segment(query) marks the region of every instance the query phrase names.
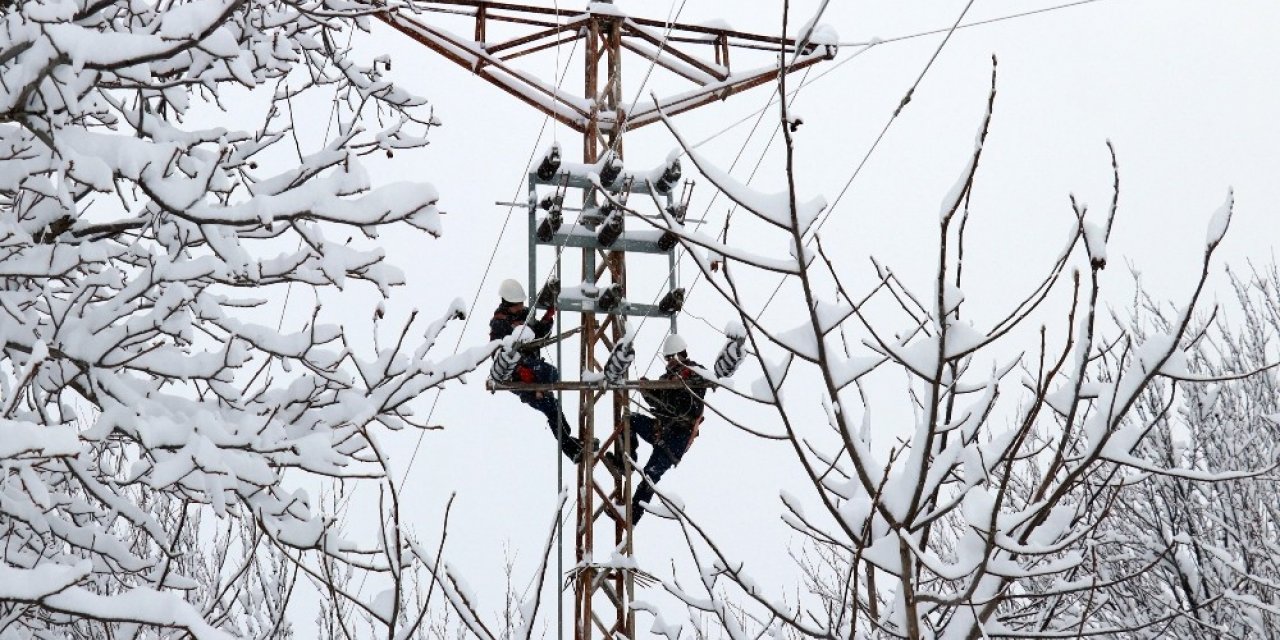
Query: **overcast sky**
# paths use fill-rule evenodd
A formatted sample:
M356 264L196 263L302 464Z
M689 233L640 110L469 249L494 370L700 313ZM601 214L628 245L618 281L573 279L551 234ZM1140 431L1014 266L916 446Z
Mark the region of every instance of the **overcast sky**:
M1118 309L1126 304L1130 262L1159 297L1180 300L1190 291L1209 217L1234 187L1237 216L1223 248L1231 263L1270 258L1280 199L1280 95L1275 86L1280 64L1280 6L1273 2L1098 0L1087 4L960 30L945 45L908 104L834 210L822 234L850 285L867 281L872 256L923 288L931 271L939 207L968 159L986 102L993 54L999 57L998 95L990 137L974 190L966 294L977 309L1004 310L1041 272L1071 230L1070 193L1102 214L1111 198L1111 171L1105 141L1113 141L1121 164L1121 199L1105 279ZM392 260L407 270L411 285L388 306L391 319L418 308L434 316L454 297L481 298L463 344L484 342L498 282L526 272L525 213L518 208L498 241L509 208L493 203L523 198L522 177L531 152L558 138L575 157L577 134L545 122L542 114L380 24L354 43L369 56L390 53L393 78L431 100L444 126L433 131L428 149L376 163L379 177L432 181L442 193L445 239L383 237ZM446 557L468 576L489 612L500 610L504 544L517 554L516 578L529 578L556 498L554 445L540 416L507 394L489 395L479 371L468 386L445 392L430 421L448 429L427 434L406 485L417 533L434 545L441 511L451 492L458 491ZM834 201L944 37L940 34L885 43L867 50L844 45L835 61L816 66L794 104L806 123L796 132L801 189ZM710 417L691 453L662 483L763 580L794 581L787 545L797 543L777 518L779 488L800 491L800 470L785 444L761 442ZM847 43L893 38L948 27L962 14L966 1L833 3L822 19ZM764 151L767 156L752 184L765 191L781 189L780 139L766 150L777 117L772 110L750 138L751 121L725 132L701 149L724 169L744 150L734 175L745 180ZM681 22L725 20L736 29L775 34L781 27L780 3L685 1ZM675 119L685 136L699 141L760 109L772 95L762 87ZM638 529L637 552L642 568L663 575L687 563L677 526L652 518ZM627 135L628 167L655 167L677 144L659 124ZM975 0L962 22L973 22L1054 6L1054 2ZM723 340L697 319L680 319L694 357L709 364ZM718 229L728 208L723 198L707 209L713 190L686 162L686 176L699 180L691 210ZM730 317L728 306L700 287L687 308L720 327ZM633 259L633 289L652 297L666 263ZM581 66L581 51L570 61L565 53L529 57L527 63L548 78L565 65ZM619 1L628 14L664 19L680 2ZM637 360L645 365L666 328L646 323ZM639 60L625 69L624 96L632 100L647 67ZM741 238L755 250L785 255L786 247L762 236ZM689 87L657 74L645 90L668 93ZM793 25L805 22L820 3L793 1ZM368 321L360 305L344 305L348 324ZM406 464L417 437L410 435L395 463ZM328 106L313 106L305 119L322 123ZM323 128L312 124L311 144L319 146ZM498 251L486 281L484 270L496 243ZM759 289L770 291L776 279L762 276ZM417 410L425 416L434 398L424 397ZM788 322L785 307L765 316ZM562 2L562 10L581 9L582 3Z

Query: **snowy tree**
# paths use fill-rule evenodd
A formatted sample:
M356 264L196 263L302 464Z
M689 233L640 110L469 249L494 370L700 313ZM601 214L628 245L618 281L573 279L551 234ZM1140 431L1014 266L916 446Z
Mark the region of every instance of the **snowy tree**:
M1115 571L1137 574L1112 590L1110 606L1098 613L1117 625L1149 612L1182 611L1186 614L1164 621L1139 635L1147 637L1188 637L1207 633L1220 637L1274 637L1280 630L1275 593L1280 583L1280 550L1276 546L1275 461L1280 444L1276 433L1280 407L1280 383L1275 372L1280 321L1280 274L1274 266L1242 277L1230 274L1235 296L1218 313L1197 319L1187 351L1187 368L1194 375L1165 378L1150 386L1135 408L1139 420L1151 429L1134 453L1155 467L1192 469L1198 474L1218 474L1233 470L1254 470L1206 483L1185 475L1158 474L1121 492L1116 502L1117 515L1110 524L1116 536L1129 541L1128 552L1117 557ZM1132 306L1141 312L1132 322L1134 334L1167 332L1176 311L1140 293Z
M277 315L294 288L336 289L355 284L389 297L405 277L379 250L350 240L357 230L372 239L382 227L440 235L436 192L429 184L373 184L361 157L423 146L433 121L427 103L383 79L386 59L361 64L344 45L352 29L366 29L373 5L358 2L35 0L0 3L0 448L0 633L4 637L276 637L290 633L284 609L300 576L377 628L408 630L421 622L407 566L425 567L398 526L397 488L388 478L379 432L418 427L407 404L419 394L469 371L492 350L486 345L449 357L432 357L428 351L462 306L434 310L440 319L423 326L414 314L371 354L355 348L369 339L325 322L319 307L301 331L281 331ZM335 533L333 517L305 490L319 479L367 479L383 489L384 536L371 544L354 545ZM306 153L294 130L292 104L306 100L332 107L337 124L323 148ZM343 591L335 573L372 572L388 587L374 598Z
M1274 446L1253 436L1275 403L1256 376L1263 362L1214 354L1213 367L1202 366L1205 349L1235 349L1235 340L1255 340L1256 354L1273 339L1275 325L1258 326L1258 336L1204 342L1206 324L1196 320L1216 252L1231 220L1232 197L1210 216L1200 272L1188 296L1151 323L1135 326L1111 320L1101 302L1107 240L1119 208L1120 174L1113 149L1114 197L1100 216L1072 198L1067 240L1037 284L1014 300L1001 300L997 320L976 322L994 302L965 296L965 224L996 97L994 65L990 97L973 152L943 204L931 250L934 275L925 288L898 277L890 266L874 261L871 277L853 284L820 234L825 202L800 197L784 77L779 83L787 190L763 195L732 179L681 139L685 151L700 171L758 226L772 230L789 255L762 256L736 248L728 223L718 239L668 217L659 225L676 233L708 281L737 311L747 350L760 366L760 379L737 396L773 408L781 435L810 484L821 513L806 513L797 498L783 494L785 521L812 542L802 562L809 578L810 594L781 600L784 589L759 585L678 500L663 497L663 505L683 528L702 584L666 584L698 616L711 616L730 638L782 632L807 637L1075 637L1083 635L1158 637L1177 627L1269 636L1275 523L1269 507L1249 506L1258 520L1235 530L1233 505L1254 504L1271 486L1245 480L1273 467ZM804 316L797 326L774 326L742 302L763 271L782 274L793 297L783 302ZM866 383L883 375L908 381L900 398L906 410L886 419L872 413ZM1165 456L1179 406L1193 428L1218 434L1201 446L1222 448L1207 461L1203 447ZM819 388L828 428L824 437L797 420ZM1214 403L1245 401L1257 402L1242 414L1212 413ZM740 426L764 432L757 416Z

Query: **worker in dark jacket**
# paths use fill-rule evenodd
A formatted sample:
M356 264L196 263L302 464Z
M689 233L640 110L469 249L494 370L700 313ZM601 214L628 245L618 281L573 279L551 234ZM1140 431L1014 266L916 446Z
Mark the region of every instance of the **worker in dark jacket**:
M490 340L497 340L509 336L521 325L527 326L533 333L535 339L547 337L554 325L555 307L548 308L541 318L526 322L529 312L525 305L527 299L524 289L517 280L507 279L499 287L501 301L490 322ZM561 410L555 393L551 391L515 391L521 402L530 405L545 416L552 431L559 441L562 452L574 462L578 462L581 454L581 441L571 436L570 428ZM555 367L544 360L536 348L523 354L515 370L513 382L534 383L550 383L559 381L559 372Z
M652 445L653 450L643 469L644 478L635 490L632 502L632 524L638 522L644 512L643 505L651 500L654 494L652 483L657 483L665 472L678 464L696 436L704 408L705 379L692 369L701 366L688 358L686 342L678 335L672 334L663 343L662 352L666 359L666 369L659 380L680 380L687 384L682 388L641 390L642 395L654 416L635 414L630 417L631 435L631 451L635 453L638 443L637 438L641 438Z

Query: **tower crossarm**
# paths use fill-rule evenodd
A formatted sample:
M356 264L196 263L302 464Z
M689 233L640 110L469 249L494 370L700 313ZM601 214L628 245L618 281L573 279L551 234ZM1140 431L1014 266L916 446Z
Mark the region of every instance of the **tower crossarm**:
M789 57L786 73L798 71L835 56L835 46L806 44L798 52L796 39L748 33L720 27L673 23L631 17L597 8L571 13L550 8L480 0L435 0L391 7L377 15L383 22L576 131L586 134L594 120L602 134L623 126L630 131L660 120L660 111L673 116L777 79L778 67L775 63L735 73L730 66L730 50L749 49L772 51ZM512 59L571 43L590 33L598 33L603 22L618 25L619 46L697 85L693 89L667 96L627 114L597 110L595 96L582 96L546 83L512 66ZM474 19L472 38L448 31L429 18L433 14L454 14ZM489 22L526 25L534 29L530 33L492 42L487 37ZM694 48L713 52L712 60L693 53Z

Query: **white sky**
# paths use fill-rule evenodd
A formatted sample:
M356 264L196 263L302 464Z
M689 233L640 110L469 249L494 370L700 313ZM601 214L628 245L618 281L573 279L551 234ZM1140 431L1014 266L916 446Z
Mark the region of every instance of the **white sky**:
M977 310L1005 310L1039 275L1070 230L1069 192L1103 214L1110 199L1111 173L1105 140L1115 142L1121 170L1121 202L1105 276L1117 309L1125 306L1131 262L1159 297L1181 299L1190 289L1209 216L1234 186L1237 216L1222 249L1232 263L1270 258L1280 192L1280 94L1273 84L1280 75L1279 6L1273 2L1099 0L1094 3L957 31L822 231L849 284L859 291L869 276L870 255L922 288L932 272L939 205L964 166L985 106L992 53L1000 59L995 119L974 190L966 294ZM524 198L519 182L531 151L557 137L575 157L576 133L550 125L538 141L543 115L378 23L372 36L355 39L368 56L391 53L394 79L430 99L444 126L433 131L428 149L376 163L378 177L432 181L442 192L446 237L437 242L415 235L382 239L393 261L407 271L411 284L388 307L394 320L416 307L433 317L455 297L473 300L508 209L493 202ZM556 498L554 446L541 416L506 394L489 395L479 371L470 384L444 393L431 421L448 429L426 435L405 489L415 531L434 547L444 503L457 490L447 557L479 591L485 612L502 607L504 544L517 553L516 579L529 578ZM801 492L800 470L787 445L757 441L710 416L697 443L661 486L682 496L692 512L766 584L776 580L779 592L795 583L787 545L798 543L779 520L778 489ZM797 134L801 189L833 201L943 37L935 35L881 45L859 55L802 91L794 108L806 121ZM966 2L834 2L823 19L847 41L894 37L950 26ZM525 213L514 211L463 344L483 343L499 280L525 274ZM680 21L698 23L724 18L736 29L771 33L780 29L779 3L687 1ZM676 118L684 134L697 141L760 108L771 94L763 87ZM644 569L663 575L688 560L676 525L653 518L639 528L636 553ZM702 149L725 169L745 144L744 158L733 174L744 180L764 148L774 121L772 114L750 140L748 124L731 130ZM634 168L655 167L676 144L659 124L628 135L625 153ZM710 365L722 340L698 320L684 318L681 325L694 357ZM1059 3L976 0L964 22L1015 14ZM722 327L730 309L703 285L687 308ZM665 262L632 260L633 289L653 295ZM767 192L781 188L779 140L752 184ZM357 292L347 292L339 318L355 327L369 318ZM662 19L670 3L619 1L626 13ZM641 338L638 361L646 364L664 331L651 322ZM712 191L701 179L690 211L702 215ZM808 20L818 2L794 2L793 25ZM625 70L624 95L633 98L643 66ZM554 56L527 59L549 77L558 67ZM406 464L416 435L395 439L403 452L393 462ZM707 217L717 230L728 205L719 198ZM845 46L835 62L816 67L815 76L858 50ZM316 105L306 119L323 122L329 106ZM655 90L685 87L655 76ZM308 131L313 147L323 139L321 125ZM786 247L762 243L757 250L781 254ZM776 278L763 276L758 289L771 291ZM765 317L787 322L785 307ZM428 396L418 403L421 416L432 406ZM566 563L572 563L572 539L566 540ZM699 178L687 161L685 177ZM453 348L453 333L438 348Z

